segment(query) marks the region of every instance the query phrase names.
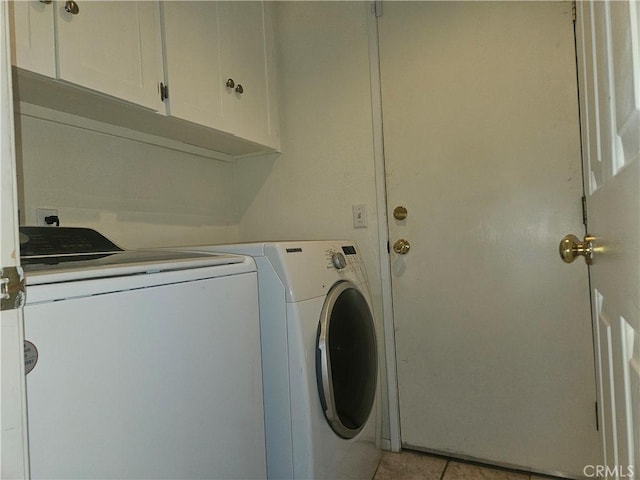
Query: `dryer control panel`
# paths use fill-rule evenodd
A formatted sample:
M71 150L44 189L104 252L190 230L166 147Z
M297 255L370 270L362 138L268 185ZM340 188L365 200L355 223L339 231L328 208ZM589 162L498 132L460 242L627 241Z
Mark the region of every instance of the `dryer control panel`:
M360 256L358 248L354 240L344 240L270 242L264 243L264 255L269 261L284 286L287 302L293 303L313 298L325 296L332 286L337 282L343 280L348 280L359 286L367 282L364 263Z
M337 246L332 246L325 251L325 255L327 259L327 268L330 269L350 271L356 271L362 269L361 261L357 251L355 245L349 244Z
M341 270L347 266L347 262L345 256L341 253L339 252L335 252L331 254L331 260L332 264L337 270Z

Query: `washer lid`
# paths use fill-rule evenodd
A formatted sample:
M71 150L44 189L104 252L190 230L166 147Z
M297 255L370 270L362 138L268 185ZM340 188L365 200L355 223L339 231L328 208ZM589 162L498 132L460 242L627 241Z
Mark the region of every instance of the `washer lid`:
M102 254L91 254L60 256L49 256L33 257L23 260L23 266L26 276L27 285L55 283L94 278L101 278L182 270L214 266L237 264L245 262L245 257L227 254L212 255L189 252L178 252L163 250L135 250ZM254 271L255 267L251 261L248 271Z
M197 268L212 266L239 264L244 262L244 257L227 254L210 254L191 252L179 252L167 250L124 250L93 229L68 227L20 227L21 263L26 274L27 285L46 284L93 278L101 278Z

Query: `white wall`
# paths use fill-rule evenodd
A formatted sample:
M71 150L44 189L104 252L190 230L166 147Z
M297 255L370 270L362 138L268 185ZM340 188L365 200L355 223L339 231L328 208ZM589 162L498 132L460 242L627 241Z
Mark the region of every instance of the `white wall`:
M282 154L237 161L239 224L241 241L260 240L351 238L356 240L362 251L369 278L380 345L382 349L382 302L379 270L375 178L367 21L367 6L362 2L276 2L274 14ZM366 204L368 211L368 228L352 228L352 208L353 204ZM384 414L383 436L389 428Z
M21 167L21 224L35 225L37 207L57 207L62 226L83 226L97 229L124 248L234 242L238 237L233 164L113 135L67 125L23 114L16 117L18 163Z
M239 225L241 241L264 239L313 239L352 238L358 242L365 255L376 293L379 289L377 278L377 229L375 199L375 175L373 157L372 120L367 35L366 8L363 2L277 2L273 21L275 25L282 154L237 161ZM352 228L352 208L353 204L366 204L368 211L368 228Z

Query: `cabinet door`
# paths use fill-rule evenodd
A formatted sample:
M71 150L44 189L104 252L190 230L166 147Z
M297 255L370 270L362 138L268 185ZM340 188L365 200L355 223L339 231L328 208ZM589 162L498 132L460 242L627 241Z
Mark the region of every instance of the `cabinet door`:
M55 77L55 63L53 5L35 1L10 1L9 6L9 17L11 33L11 47L12 65L50 77Z
M56 2L58 69L59 78L157 111L162 105L158 91L158 85L162 77L162 59L159 29L159 2L99 1L78 1L79 10L77 14L66 13L63 2Z
M275 92L272 52L272 30L265 3L256 1L225 2L220 5L223 24L226 28L224 42L228 47L225 51L224 63L230 70L230 75L242 89L242 94L234 90L227 91L226 99L232 105L234 133L241 137L264 145L276 147L277 143Z
M223 97L226 89L225 85L226 79L221 69L220 20L218 11L219 7L217 2L192 1L162 2L162 8L166 77L169 87L168 112L172 116L224 131L231 130L225 115Z

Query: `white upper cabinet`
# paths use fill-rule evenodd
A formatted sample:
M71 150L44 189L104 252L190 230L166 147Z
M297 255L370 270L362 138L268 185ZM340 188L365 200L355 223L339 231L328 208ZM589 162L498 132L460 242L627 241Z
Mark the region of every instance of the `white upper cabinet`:
M235 156L279 150L278 123L273 52L273 34L268 1L131 1L59 0L49 4L36 0L10 2L13 64L20 67L17 91L23 101L155 135Z
M50 77L56 77L54 30L54 5L36 1L11 1L9 5L9 20L12 33L11 49L12 63L18 67Z
M180 2L163 2L165 66L169 91L169 112L172 116L211 127L264 146L278 149L278 137L274 69L272 51L273 39L268 7L264 2Z
M155 110L163 109L157 85L163 79L161 41L159 31L159 2L142 1L138 2L122 1L99 2L77 0L77 12L68 7L70 2L55 2L55 11L57 31L58 78Z

